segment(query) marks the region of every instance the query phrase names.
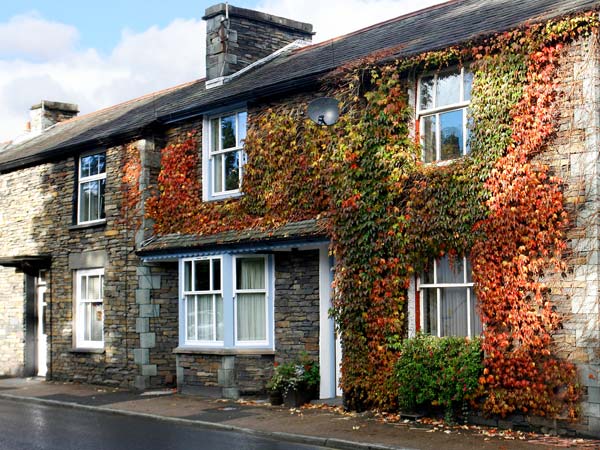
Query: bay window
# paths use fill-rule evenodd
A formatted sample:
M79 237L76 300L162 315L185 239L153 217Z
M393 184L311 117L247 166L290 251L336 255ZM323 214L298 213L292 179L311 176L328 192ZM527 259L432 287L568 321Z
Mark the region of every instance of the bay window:
M224 254L217 256L211 256L183 259L180 266L180 278L182 297L180 304L180 347L258 347L263 348L272 347L273 325L273 267L272 258L264 255L236 255Z
M428 163L455 159L469 153L468 140L467 114L471 96L471 90L473 79L472 73L462 68L421 77L418 84L418 93L417 112L419 123L419 131L423 153L423 161Z
M421 322L424 332L440 337L447 336L477 336L481 334L482 327L479 315L476 309L476 301L471 274L471 267L468 258L458 258L451 260L447 256L434 261L428 269L422 274L420 282L421 314Z

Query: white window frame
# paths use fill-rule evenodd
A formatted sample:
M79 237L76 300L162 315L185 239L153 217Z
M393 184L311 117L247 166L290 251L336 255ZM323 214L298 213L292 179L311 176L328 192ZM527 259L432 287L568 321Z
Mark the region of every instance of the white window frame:
M275 272L273 255L253 253L243 253L237 254L223 253L188 257L179 259L179 347L183 349L212 351L216 349L222 349L233 350L237 349L254 350L274 350L275 323L274 318L274 299L275 283L274 276ZM219 258L221 262L221 292L223 304L223 341L201 341L187 340L187 316L186 295L189 291L185 291L185 263L210 258ZM236 293L250 293L253 292L265 292L266 340L262 341L237 341L237 316ZM263 258L265 262L265 290L236 290L236 262L238 258Z
M99 207L97 219L87 220L82 220L81 215L82 191L82 186L89 183L97 181L100 182L107 179L106 162L106 151L96 151L83 154L79 156L78 161L77 208L77 224L89 224L105 222L106 218L101 216L105 215L105 194L102 200L99 196L98 208ZM83 159L86 157L103 154L105 163L104 172L90 176L82 177L82 165ZM105 188L106 190L106 183Z
M470 99L465 101L465 74L471 72L462 66L458 72L460 75L460 101L456 103L435 107L437 100L437 88L438 79L446 75L456 73L456 69L445 70L438 73L421 75L418 79L417 86L417 95L416 99L417 109L417 119L419 122L419 133L421 146L423 150L422 155L422 159L425 163L424 138L423 134L424 126L424 118L428 117L435 116L436 120L435 125L436 129L435 156L435 161L428 161L429 164L442 163L451 161L454 159L441 159L441 123L440 116L445 113L462 110L463 117L462 142L461 157L467 155L470 151L468 143L468 108L471 102ZM428 78L433 77L434 83L432 103L434 107L428 108L421 108L421 94L422 86L421 82L423 78Z
M242 113L246 118L246 122L243 129L247 129L247 110L243 108L241 109L235 109L218 114L206 116L203 122L202 168L203 196L204 201L218 200L240 196L242 193L241 189L246 158L243 140L240 135L240 118ZM239 183L237 189L226 190L225 185L226 179L224 162L221 166L222 171L221 175L223 184L223 191L215 191L216 182L216 178L214 173L216 166L215 162L216 158L223 154L238 152L239 170ZM220 125L221 119L230 116L235 116L236 127L235 134L236 143L235 147L224 149L221 148L221 133L222 127L218 126L219 134L217 141L219 149L213 150L211 145L213 132L211 124L212 121L218 119Z
M442 294L441 290L445 288L465 288L467 299L467 332L469 337L474 337L473 328L473 322L472 311L474 310L473 303L477 301L475 295L471 296L471 292L474 285L473 280L469 281L470 277L468 271L469 266L467 257L462 257L463 271L463 281L460 283L438 283L438 264L441 259L436 259L433 263L433 283L422 283L423 276L419 277L417 288L419 292L420 312L420 319L421 329L425 331L427 319L424 306L425 297L423 291L426 289L435 289L436 303L437 337L442 337L442 301L441 303Z
M75 347L86 349L100 349L104 348L104 321L105 317L104 306L104 268L96 269L84 269L75 271L76 294L75 299ZM84 321L85 315L82 306L88 303L102 303L102 341L93 341L85 339L85 325ZM96 277L100 277L100 299L82 299L82 277Z
M216 296L220 295L222 303L224 301L223 296L223 261L221 256L217 257L187 258L183 260L182 278L183 300L183 328L182 332L184 339L184 344L194 346L213 346L222 347L225 341L216 339L217 333ZM188 339L187 332L188 326L187 295L213 295L213 334L216 338L212 340ZM210 287L209 291L197 291L193 289L195 274L195 261L209 260L209 281ZM220 289L214 289L213 260L219 260L221 273L220 275L221 285ZM185 290L185 263L190 261L192 270L190 277L192 288L190 291ZM196 338L197 336L197 325L196 327ZM196 311L196 321L197 319L197 309ZM197 308L197 300L196 302L196 310Z
M253 254L251 255L241 255L233 257L233 266L234 312L234 324L235 346L238 347L249 347L264 346L269 344L269 297L268 293L269 283L269 277L268 264L266 255ZM242 341L238 340L238 294L246 294L260 293L265 295L265 335L266 339L261 341ZM263 258L265 279L264 282L264 289L237 289L237 279L238 275L237 270L237 259L246 259L249 258Z

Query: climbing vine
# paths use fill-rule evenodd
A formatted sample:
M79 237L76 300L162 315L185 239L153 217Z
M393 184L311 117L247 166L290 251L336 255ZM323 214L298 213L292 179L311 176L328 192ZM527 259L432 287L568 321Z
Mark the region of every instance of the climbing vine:
M120 217L129 225L133 219L133 225L136 230L142 221L138 214L141 200L140 180L141 172L141 162L138 149L134 142L125 146L121 163L121 170L122 176L120 185L122 197Z
M219 202L202 202L198 135L192 133L164 148L158 194L146 204L159 233L184 232L202 234L255 227L273 228L291 221L326 217L336 260L334 314L343 337L342 386L352 407L395 408L398 388L393 372L402 339L406 336L406 300L411 278L436 257L470 255L484 332L482 342L485 358L478 406L488 413L505 415L517 411L550 416L575 415L579 393L575 368L552 354L552 335L561 324L543 280L546 275L563 270L564 231L567 225L561 182L537 158L557 128L555 72L564 45L599 28L597 16L589 14L540 25L533 25L466 45L380 64L381 55L342 67L324 81L324 89L342 101L341 120L332 128L319 128L302 116L306 105L276 105L251 115L244 149L248 155L243 184L243 198ZM411 131L413 109L409 99L408 74L466 64L475 73L471 106L470 155L446 165L424 165L420 160L420 150Z

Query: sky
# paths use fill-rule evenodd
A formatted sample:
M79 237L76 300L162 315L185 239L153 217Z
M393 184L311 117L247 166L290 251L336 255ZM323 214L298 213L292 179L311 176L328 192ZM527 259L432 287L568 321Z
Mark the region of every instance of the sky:
M108 0L96 1L72 0L0 0L0 143L23 134L31 106L43 99L78 104L81 115L155 91L204 77L205 69L205 29L202 17L206 8L221 1L189 0ZM253 9L313 24L313 42L319 42L446 0L237 0L229 3L235 6Z

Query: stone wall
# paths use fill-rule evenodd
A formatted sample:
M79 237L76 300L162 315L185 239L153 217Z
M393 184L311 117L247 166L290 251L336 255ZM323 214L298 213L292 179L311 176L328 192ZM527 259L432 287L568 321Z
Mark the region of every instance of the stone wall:
M304 352L317 361L319 357L319 251L297 251L276 253L275 260L275 325L276 361L280 363L289 361L299 357Z
M13 268L5 268L0 266L0 377L7 376L22 376L24 371L25 363L25 320L24 275L18 272Z
M560 67L557 75L558 91L559 128L557 134L548 147L539 157L551 167L553 173L564 181L565 206L569 216L569 226L566 232L568 248L564 256L566 267L564 272L547 275L553 303L563 318L562 328L554 335L555 351L559 356L577 364L585 395L582 405L582 420L574 427L583 432L600 435L600 342L599 279L600 273L599 258L600 254L598 212L600 205L598 178L600 174L599 148L600 140L600 73L598 36L582 39L568 48L560 60Z
M138 312L135 296L138 280L136 270L139 261L134 252L135 228L121 218L121 186L123 147L107 148L107 186L105 198L106 223L87 226L74 225L73 221L76 198L75 178L78 156L15 171L0 175L0 245L2 257L52 255L48 275L47 299L48 345L49 378L131 386L138 368L134 362L133 348L139 347L139 335L135 329ZM74 270L101 267L105 269L104 326L105 348L100 351L82 351L74 348L73 325ZM24 301L24 288L4 292L6 305ZM6 269L0 272L0 284L7 282ZM14 352L9 358L19 359Z

